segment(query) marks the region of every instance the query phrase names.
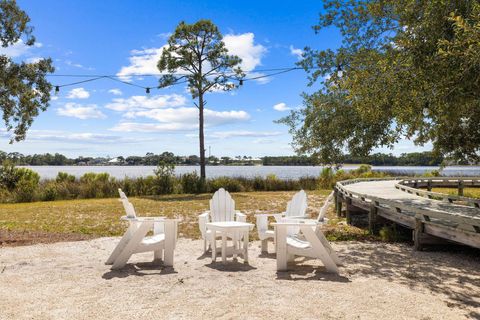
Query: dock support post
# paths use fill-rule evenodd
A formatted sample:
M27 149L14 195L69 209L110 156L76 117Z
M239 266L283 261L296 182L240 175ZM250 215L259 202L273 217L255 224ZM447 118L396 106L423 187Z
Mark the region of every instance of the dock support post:
M352 202L351 198L347 198L346 201L346 223L350 225L352 221L351 216L351 210Z
M377 217L377 208L375 205L375 203L372 203L369 211L368 218L369 230L370 234L373 234L375 230L376 223Z
M464 181L460 180L458 182L458 196L463 196L464 194L464 187L463 182Z
M432 184L431 180L428 180L427 183L427 189L428 191L432 191Z
M421 219L417 217L415 219L415 227L413 235L414 245L414 250L419 251L423 250L422 249L422 237L424 230L424 225Z
M340 218L342 214L342 201L341 197L340 197L337 192L336 201L336 213L338 218Z
M336 188L334 188L334 208L335 212L337 212L338 202L338 190L337 192Z

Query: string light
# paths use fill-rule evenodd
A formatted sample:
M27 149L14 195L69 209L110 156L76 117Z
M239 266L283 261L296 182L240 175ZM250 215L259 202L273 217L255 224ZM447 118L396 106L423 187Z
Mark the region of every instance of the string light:
M154 87L143 86L130 81L123 80L126 76L112 75L106 75L66 74L49 74L50 77L77 77L84 78L88 77L89 79L58 85L54 85L55 89L55 94L59 93L61 87L65 87L98 80L102 79L106 79L122 83L123 84L140 88L145 90L146 94L150 94L151 89L162 89L158 86ZM272 73L260 75L254 77L238 79L235 73L226 74L218 72L218 73L213 72L208 75L224 74L226 78L239 81L239 85L242 86L245 81L261 79L297 70L304 70L300 67L292 67L288 68L280 68L264 69L245 71L244 74L257 74L260 72L272 72ZM136 74L135 76L141 77L144 76L151 76L158 77L163 74ZM164 88L189 82L185 80L183 81L178 81L168 86L162 87ZM178 80L187 77L185 74L170 74L173 75L179 76Z

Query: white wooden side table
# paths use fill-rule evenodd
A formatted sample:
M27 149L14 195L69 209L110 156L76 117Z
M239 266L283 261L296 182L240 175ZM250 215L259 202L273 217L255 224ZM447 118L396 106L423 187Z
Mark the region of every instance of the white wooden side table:
M222 263L226 262L227 253L232 254L234 259L237 258L238 253L243 256L244 262L248 263L248 253L249 231L253 229L254 224L236 221L225 221L223 222L214 222L206 224L207 230L210 230L212 249L212 262L216 262L216 255L217 251L216 240L217 234L221 235L222 243L221 251L222 257ZM231 247L227 247L228 236L232 238L233 246ZM243 237L243 247L239 241Z

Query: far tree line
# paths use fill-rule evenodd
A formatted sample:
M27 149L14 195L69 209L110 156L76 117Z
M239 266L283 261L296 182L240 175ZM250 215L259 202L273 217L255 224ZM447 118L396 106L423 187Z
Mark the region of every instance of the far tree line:
M48 153L42 154L25 155L21 153L15 152L8 153L0 150L0 163L7 161L16 165L29 165L33 166L42 165L79 165L149 165L156 166L161 162L179 165L200 165L200 157L197 155L184 156L176 155L171 152L164 152L160 154L148 153L143 156L94 157L81 156L73 158L57 153L53 154ZM342 164L367 164L377 166L438 166L444 164L462 164L466 165L470 163L444 161L444 157L436 156L431 152L428 151L424 152L404 153L397 156L392 154L378 153L366 156L361 156L344 155ZM313 157L305 156L267 156L259 158L243 155L238 155L233 157L225 156L219 157L213 156L207 157L206 162L209 165L253 165L276 166L303 166L318 165Z

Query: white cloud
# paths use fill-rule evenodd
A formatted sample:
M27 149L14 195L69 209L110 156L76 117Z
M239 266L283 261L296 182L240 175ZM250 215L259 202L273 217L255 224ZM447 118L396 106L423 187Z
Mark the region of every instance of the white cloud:
M32 57L25 60L28 63L37 63L41 60L45 58L39 57Z
M0 47L0 55L5 55L11 58L14 58L22 56L28 53L34 48L38 48L42 47L42 43L36 43L32 46L28 46L24 43L22 39L20 39L15 43L5 48L4 47Z
M104 107L121 113L125 119L134 119L143 118L157 121L154 123L146 123L135 121L123 121L116 126L111 130L120 131L138 131L147 132L168 131L193 130L198 127L198 109L195 107L186 107L187 100L184 95L174 94L167 95L157 95L149 97L145 96L132 96L128 98L115 98ZM230 123L249 120L250 116L247 112L241 110L217 111L205 108L204 112L205 122L205 126L215 126Z
M164 132L185 131L195 130L197 126L193 124L171 123L149 123L127 122L121 122L111 129L112 131L127 132Z
M130 80L132 75L149 74L158 74L159 72L157 65L162 53L164 46L158 48L148 48L140 50L132 50L129 59L130 65L122 67L117 74L123 80Z
M166 40L173 34L171 32L167 32L165 33L161 33L157 35L159 37Z
M214 132L208 136L210 136L210 137L223 139L227 138L238 137L267 137L278 136L282 134L281 132L256 131L247 131L241 130L239 131L228 131Z
M113 128L114 131L139 131L143 132L166 131L170 131L193 130L198 128L198 109L193 107L182 107L180 108L174 108L154 109L138 111L131 111L124 114L124 117L129 119L144 118L157 121L157 123L149 123L123 122ZM206 127L210 127L230 123L245 121L249 119L250 115L244 111L216 111L205 108L204 113Z
M254 33L245 33L243 34L228 34L224 36L223 41L230 54L239 56L242 60L241 66L244 71L251 71L261 64L261 60L267 51L265 47L260 44L254 44ZM131 79L131 76L145 74L160 74L157 65L163 50L167 45L157 48L146 48L139 50L132 50L130 53L129 62L129 66L123 66L117 74L122 79L127 81ZM259 73L250 73L249 76L252 77L262 75ZM264 83L270 81L267 79L259 79L258 82ZM160 37L164 37L168 34L161 34Z
M147 96L132 96L128 98L117 98L113 99L113 102L107 104L105 107L112 110L119 111L130 111L148 109L153 109L171 107L178 107L186 105L187 99L183 96L178 94L174 94L166 95L157 95L149 97Z
M106 143L123 142L127 142L138 143L138 137L132 138L127 138L119 136L97 133L86 132L76 133L57 130L38 130L32 129L28 131L26 141L61 141L79 143ZM4 128L0 128L0 137L10 137L10 133ZM143 140L152 140L152 138L140 138Z
M70 90L67 96L67 98L72 99L86 99L90 97L90 93L86 90L83 88L77 88Z
M278 141L275 141L277 140L266 138L259 138L254 140L253 139L252 143L257 144L272 144Z
M257 67L261 65L261 61L267 50L265 47L260 44L255 44L254 39L254 35L255 34L251 33L238 34L240 35L229 34L225 35L223 39L224 43L230 54L236 55L242 59L241 67L243 71L248 72L247 78L252 78L264 75L264 74L256 72L250 72ZM261 83L266 83L270 81L270 78L261 78L254 81Z
M53 141L58 141L71 143L88 144L101 144L124 143L137 143L140 141L151 141L153 138L137 138L139 137L132 138L128 138L114 135L97 133L86 132L76 133L62 131L46 130L29 130L26 141L44 141L48 142Z
M84 120L87 119L97 119L106 118L106 115L99 110L97 106L93 104L91 105L83 105L75 103L65 103L65 106L57 109L57 114L62 116L73 117Z
M273 107L274 110L282 112L291 110L291 108L289 108L286 104L282 102L282 103L275 104Z
M155 109L139 111L128 112L124 115L128 118L134 118L143 117L159 121L165 123L174 123L176 122L194 124L198 121L198 109L193 107L182 107L180 108L175 108ZM249 115L244 111L216 111L205 108L204 113L205 121L206 125L215 125L238 121L249 120Z
M90 67L86 67L79 63L75 63L70 60L66 60L64 61L66 65L77 68L85 70L94 70L94 68Z
M303 58L302 56L304 52L302 49L296 48L294 48L291 44L289 47L291 55L296 56L298 60L301 60Z
M263 56L267 51L265 47L259 44L254 44L254 35L255 34L251 33L238 34L240 35L229 34L225 35L223 39L224 43L230 54L236 55L242 59L241 68L245 71L250 71L254 69L261 64L261 60Z
M122 91L120 89L116 88L108 90L108 93L110 93L114 95L122 95Z

